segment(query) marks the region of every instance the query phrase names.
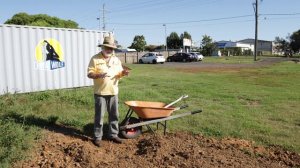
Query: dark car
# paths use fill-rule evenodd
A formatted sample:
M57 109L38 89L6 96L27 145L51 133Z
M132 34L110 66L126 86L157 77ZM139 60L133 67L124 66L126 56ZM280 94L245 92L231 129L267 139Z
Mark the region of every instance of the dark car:
M167 60L169 62L188 62L195 61L195 57L191 54L187 53L177 53L173 55L168 57Z

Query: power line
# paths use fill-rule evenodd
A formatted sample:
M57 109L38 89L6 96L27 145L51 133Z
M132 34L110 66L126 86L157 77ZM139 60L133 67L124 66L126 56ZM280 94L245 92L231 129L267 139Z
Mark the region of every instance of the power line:
M220 25L227 24L242 23L247 22L251 22L256 20L254 19L245 19L247 20L242 20L232 21L212 23L207 24L207 22L204 23L198 22L198 24L190 25L187 27L197 27L205 25L206 26ZM148 27L146 28L142 28L144 27L137 28L136 25L119 25L122 26L127 26L125 27L115 27L115 30L145 30L162 29L161 26L161 25L147 25ZM270 17L266 17L268 18L260 18L257 20L262 21L273 21L287 19L299 19L299 17L279 17L281 18L275 17L276 18ZM169 29L186 28L186 26L168 26ZM134 26L133 28L127 27L129 26ZM88 29L95 29L95 27L91 28ZM262 14L259 16L263 15L265 14ZM277 15L279 14L274 14ZM174 23L173 25L175 25ZM152 26L150 27L148 26Z
M116 10L112 11L112 15L116 15L120 16L131 14L137 14L137 13L145 15L146 14L153 14L153 12L145 12L147 11L155 9L160 9L164 7L165 5L169 4L170 7L170 4L175 4L182 1L183 0L170 0L163 3L161 2L153 1L147 4L140 4L139 6L131 7L124 8L123 10Z
M137 13L136 11L140 10L140 11L144 12L142 13L143 15L148 14L153 14L153 12L149 12L143 13L147 10L152 10L157 9L161 10L163 8L167 5L167 9L172 9L172 11L179 8L181 9L188 5L188 6L195 7L195 5L191 5L191 2L186 3L188 2L181 0L171 0L167 1L162 1L164 2L159 1L158 3L154 1L150 2L152 4L138 4L141 6L135 7L133 6L132 8L130 7L125 10L116 10L111 13L116 14L122 13L123 16L124 12L126 14ZM221 1L219 0L203 0L203 4L202 2L201 5L197 5L197 7L214 3ZM171 11L169 10L165 10L165 12ZM196 0L189 0L192 1L196 1ZM199 4L199 0L197 0L197 1ZM184 2L184 4L181 3Z
M122 25L154 25L171 24L182 24L189 23L206 22L211 21L226 20L230 19L243 18L253 16L251 15L239 15L241 16L236 16L226 17L210 19L204 19L200 20L188 21L172 22L165 22L149 23L121 23L113 22L107 24Z
M114 11L115 9L117 11L125 9L132 7L134 8L140 5L149 4L147 3L151 3L154 1L152 0L147 0L149 1L144 1L139 3L133 2L135 3L130 3L126 5L122 5L122 6L118 8L114 8L110 9Z
M208 23L210 24L205 23L190 25L187 27L197 27L205 25L206 26L220 25L229 24L239 23L252 22L256 20L254 19L249 19L245 20L231 21L226 22L214 23ZM159 26L155 25L153 26L155 27L148 28L150 27L144 28L143 27L137 28L136 27L132 28L128 27L124 28L114 28L117 30L147 30L162 29L160 25ZM276 17L277 18L265 18L263 19L259 18L259 21L271 21L287 19L299 19L300 17L284 17L280 18ZM186 28L186 26L168 26L168 30L169 29Z
M200 24L196 25L191 25L187 26L190 28L191 27L197 27L205 25L205 26L218 25L229 24L236 23L251 22L255 20L253 19L249 19L247 20L234 21L228 22L217 23L207 24L202 24L202 23L199 25ZM137 27L131 28L114 28L117 30L147 30L162 29L161 26L154 26L156 27L146 28L135 28ZM186 26L169 26L168 29L186 28Z
M271 13L267 14L261 14L259 15L266 16L287 16L296 15L300 15L300 13Z
M117 12L130 10L134 9L138 9L145 6L152 6L158 4L158 3L152 0L151 1L141 2L142 3L128 4L126 7L126 5L119 8L113 8L112 11Z
M140 3L138 3L134 5L127 6L115 9L113 9L115 13L116 12L121 12L131 10L129 11L136 10L143 10L147 8L162 6L167 5L169 6L175 3L177 3L186 2L183 0L171 0L159 1L155 1L151 0L153 1L148 1Z
M278 17L274 18L265 18L260 20L267 21L269 21L272 20L270 21L275 20L279 20L292 19L299 19L300 17Z

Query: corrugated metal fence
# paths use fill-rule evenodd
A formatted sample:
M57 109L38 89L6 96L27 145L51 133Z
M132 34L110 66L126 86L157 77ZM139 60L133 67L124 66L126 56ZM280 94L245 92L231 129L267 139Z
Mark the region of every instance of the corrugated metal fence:
M104 34L105 36L112 32L104 32L93 30L71 29L52 28L10 25L0 25L0 80L0 95L6 93L19 93L39 91L55 89L79 87L92 85L92 81L86 78L86 70L91 56L100 51L96 44L102 43Z

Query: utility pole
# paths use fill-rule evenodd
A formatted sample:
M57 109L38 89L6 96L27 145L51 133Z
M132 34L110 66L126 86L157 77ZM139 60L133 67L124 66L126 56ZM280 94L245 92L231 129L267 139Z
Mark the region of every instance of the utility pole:
M163 24L163 25L165 28L165 51L168 51L167 42L167 37L166 28L166 24Z
M109 11L105 10L105 4L102 5L102 11L100 8L99 12L100 10L99 15L100 16L96 19L99 21L99 30L101 30L101 18L102 20L102 30L105 31L106 27L106 22L105 24L106 18L105 13ZM102 19L101 17L102 14Z
M254 61L258 60L257 59L257 52L258 38L258 16L259 18L258 13L258 0L256 0L255 5L255 37L254 52Z

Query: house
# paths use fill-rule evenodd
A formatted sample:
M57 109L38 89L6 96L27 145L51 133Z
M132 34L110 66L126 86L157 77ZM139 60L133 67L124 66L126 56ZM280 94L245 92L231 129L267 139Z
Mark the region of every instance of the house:
M249 50L253 51L254 53L254 49L255 39L247 38L249 39L240 40L235 42L231 41L220 41L216 42L218 49L241 48L242 51ZM267 55L276 54L275 51L275 46L274 42L265 40L258 40L257 51L258 51L258 55Z
M257 48L258 54L259 55L270 55L274 53L274 42L272 41L262 40L258 40ZM254 50L255 39L247 38L249 39L246 39L242 40L236 42L241 43L252 45L253 45L253 52Z
M254 45L241 42L224 41L223 41L220 41L216 43L217 47L220 49L230 48L234 48L237 47L242 49L242 51L247 50L254 50Z
M218 50L213 53L214 56L221 56L221 54L220 50L223 49L228 49L241 48L241 51L244 52L245 50L249 50L253 51L254 49L254 45L240 42L226 41L219 41L215 43L218 49ZM229 54L228 55L228 56L233 54L228 51L225 55Z

